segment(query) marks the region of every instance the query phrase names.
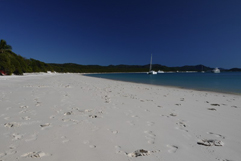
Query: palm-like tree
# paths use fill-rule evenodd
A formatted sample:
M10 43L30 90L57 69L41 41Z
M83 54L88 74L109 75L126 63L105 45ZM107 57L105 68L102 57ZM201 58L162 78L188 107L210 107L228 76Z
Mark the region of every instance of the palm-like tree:
M11 46L7 44L5 40L1 39L0 44L0 52L2 53L6 50L12 50L12 47Z

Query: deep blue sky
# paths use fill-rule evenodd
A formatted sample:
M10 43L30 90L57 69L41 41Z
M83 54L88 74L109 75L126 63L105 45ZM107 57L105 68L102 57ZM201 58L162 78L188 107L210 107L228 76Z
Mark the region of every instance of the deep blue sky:
M237 67L241 68L241 0L81 0L0 0L0 39L6 40L8 44L12 46L15 53L27 58L32 58L49 63L73 63L82 64L115 65L119 64L138 65L148 64L150 59L150 55L153 54L153 63L169 66L177 66L202 64L212 67L221 67L228 68Z

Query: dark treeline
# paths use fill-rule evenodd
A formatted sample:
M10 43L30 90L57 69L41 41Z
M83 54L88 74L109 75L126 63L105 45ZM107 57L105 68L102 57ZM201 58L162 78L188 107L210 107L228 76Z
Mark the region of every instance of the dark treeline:
M83 73L91 73L110 72L147 72L149 69L149 64L145 65L111 65L107 66L91 65L80 65L71 63L67 63L65 64L50 64L54 71L59 72L64 72ZM165 71L206 71L210 71L213 69L202 65L193 66L173 67L169 67L157 64L152 65L152 69L156 71L160 70Z
M111 65L107 66L93 65L80 65L71 63L67 63L65 64L50 64L54 70L54 71L59 72L65 72L82 73L92 73L109 72L144 72L148 71L149 67L149 66L128 65Z
M14 74L18 75L22 75L24 73L38 72L42 72L53 71L53 69L50 65L40 61L33 59L26 59L21 56L16 54L11 51L6 51L2 53L0 53L0 71L1 71L8 75Z
M111 65L107 66L93 65L81 65L72 63L60 64L56 64L52 63L48 64L31 58L29 59L23 58L23 57L12 52L12 48L11 46L7 44L5 40L1 40L0 45L0 74L3 73L9 75L14 74L18 75L22 75L24 73L39 72L43 72L52 71L63 73L69 72L74 73L89 73L112 72L147 72L149 69L149 65ZM191 66L173 67L169 67L157 64L152 65L152 69L156 71L160 70L165 71L210 71L213 69L212 68L201 65ZM228 70L224 69L221 69L221 71L241 71L241 69L239 68L233 68Z
M1 40L0 43L0 72L4 74L10 75L14 73L14 74L18 75L22 75L23 73L38 72L42 72L53 71L52 67L50 65L40 61L33 59L28 59L21 57L23 56L18 55L11 51L12 49L12 47L11 46L7 44L5 40Z

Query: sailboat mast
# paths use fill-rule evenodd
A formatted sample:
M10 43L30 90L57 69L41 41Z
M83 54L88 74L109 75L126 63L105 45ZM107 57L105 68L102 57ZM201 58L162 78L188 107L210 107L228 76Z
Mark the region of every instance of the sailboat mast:
M150 66L150 70L151 72L152 64L152 54L151 54Z

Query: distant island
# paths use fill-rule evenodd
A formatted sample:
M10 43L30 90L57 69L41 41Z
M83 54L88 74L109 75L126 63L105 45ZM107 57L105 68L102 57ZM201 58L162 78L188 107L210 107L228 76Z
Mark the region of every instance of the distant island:
M0 40L0 74L5 75L3 74L9 75L13 74L18 75L22 75L23 73L42 72L52 71L53 72L68 73L66 72L75 73L87 73L122 72L147 72L149 69L149 64L145 65L111 65L107 66L93 65L82 65L71 63L60 64L52 63L45 63L38 60L32 59L34 58L27 59L23 57L12 52L12 47L4 40ZM160 70L167 72L173 72L180 71L178 72L187 71L195 71L199 72L204 71L211 71L213 68L202 65L189 66L173 67L169 67L162 65L157 64L153 64L152 69L157 71ZM220 68L221 71L234 72L240 72L241 68L236 68L226 69Z

